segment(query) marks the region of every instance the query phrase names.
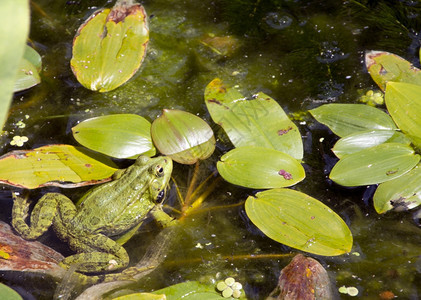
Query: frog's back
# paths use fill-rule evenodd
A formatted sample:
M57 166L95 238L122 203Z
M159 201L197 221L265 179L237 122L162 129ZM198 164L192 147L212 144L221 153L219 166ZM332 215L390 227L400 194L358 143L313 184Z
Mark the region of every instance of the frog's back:
M77 214L73 221L75 229L92 232L101 233L112 236L126 231L141 222L155 204L150 194L149 187L151 178L144 169L136 168L129 168L123 176L119 179L94 188L87 194L79 205Z

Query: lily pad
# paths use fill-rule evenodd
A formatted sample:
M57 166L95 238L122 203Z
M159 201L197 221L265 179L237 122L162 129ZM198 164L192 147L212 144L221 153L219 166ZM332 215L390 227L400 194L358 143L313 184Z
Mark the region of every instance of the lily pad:
M339 184L345 186L358 186L376 184L391 180L404 174L416 166L420 159L419 154L414 154L414 150L410 147L399 143L385 143L345 156L334 166L329 176L330 179Z
M385 98L386 105L389 112L395 122L398 126L412 141L417 147L421 148L421 86L402 82L388 82L387 84Z
M220 125L224 130L235 147L248 146L253 145L281 151L286 153L297 159L302 159L303 155L303 146L300 133L297 127L288 117L276 101L264 93L257 93L251 100L247 100L244 96L233 88L228 87L219 79L217 78L208 84L205 91L205 101L208 109L214 122Z
M234 184L250 188L260 189L269 188L275 188L291 186L301 181L305 178L305 173L304 169L298 160L285 153L276 150L259 147L249 146L236 148L223 155L217 165L218 173L227 181Z
M115 89L130 79L139 68L146 53L146 47L149 40L149 32L145 9L139 4L132 4L134 1L125 1L119 0L112 9L101 9L93 13L79 28L73 42L73 55L70 63L73 72L80 83L85 87L94 91L105 92Z
M391 81L411 83L421 85L421 74L420 70L412 65L411 63L399 56L388 52L378 51L370 51L365 54L366 67L372 78L384 92L386 88L386 83Z
M421 167L418 166L407 173L393 180L380 184L373 197L374 207L379 214L384 213L390 210L402 211L412 209L420 205L421 203Z
M111 180L111 176L117 169L114 163L108 158L95 153L90 153L85 149L68 145L49 145L31 150L22 150L10 152L0 157L0 183L14 186L22 188L32 189L45 186L58 186L68 188L96 184Z
M276 241L286 245L300 250L319 255L332 256L340 255L351 251L353 240L352 235L348 227L340 217L328 207L321 202L303 193L289 189L272 189L266 191L257 193L255 197L251 196L247 198L245 205L246 212L251 221L267 236Z
M173 160L183 164L191 164L195 163L199 160L203 160L207 158L214 152L215 146L215 140L212 129L204 120L190 113L178 110L170 110L164 109L162 115L154 121L151 128L151 132L154 143L161 153L170 156Z
M340 137L344 137L360 131L371 130L393 130L397 129L396 126L391 117L381 110L364 104L327 104L311 110L309 111L317 121L329 127L330 130Z
M116 114L92 118L84 121L72 128L73 136L79 143L88 148L113 157L120 158L134 158L141 154L148 156L153 156L156 152L150 133L151 125L149 121L142 117L134 114Z
M369 130L367 131L362 131L354 133L344 137L337 141L332 150L337 157L341 158L346 155L354 153L364 149L372 147L387 142L392 142L401 143L405 144L409 146L411 141L403 134L400 132L392 130Z

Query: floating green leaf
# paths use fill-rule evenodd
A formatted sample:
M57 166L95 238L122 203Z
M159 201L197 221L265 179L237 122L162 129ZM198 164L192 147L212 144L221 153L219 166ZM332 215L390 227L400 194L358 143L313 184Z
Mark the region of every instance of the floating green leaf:
M249 146L236 148L223 155L217 164L217 168L221 176L227 181L234 184L246 187L258 189L286 187L291 186L301 181L305 178L305 173L304 169L298 160L285 153L276 150L259 147Z
M214 152L215 146L215 140L212 129L204 120L190 113L178 110L170 110L164 109L162 115L154 121L151 128L151 132L154 143L161 153L170 156L173 160L183 164L193 164L199 160L203 160L207 158Z
M419 165L407 173L393 180L380 184L373 197L374 207L379 214L384 213L392 209L399 211L413 209L421 204L421 169Z
M36 69L39 73L42 69L42 59L40 55L35 49L28 45L26 45L25 50L23 57L25 59L29 61Z
M373 79L384 92L386 88L386 83L391 81L412 83L414 84L421 85L421 73L419 69L415 67L406 60L399 56L388 52L378 51L370 51L365 54L366 67Z
M40 55L32 48L30 46L26 45L25 51L22 59L19 66L18 71L17 77L15 81L14 88L15 92L27 89L40 83L41 79L39 73L41 70L42 64Z
M73 42L73 56L71 60L71 65L73 72L80 83L87 88L95 91L106 92L115 89L130 79L139 68L146 53L146 48L149 38L149 32L145 9L139 4L132 4L133 1L123 1L119 0L112 9L102 9L97 11L83 24L79 28Z
M412 141L417 147L421 148L421 86L402 82L388 82L386 87L385 102L388 110L393 119L398 126Z
M344 137L360 131L371 130L393 130L397 129L392 119L384 112L379 109L363 104L327 104L311 110L309 111L317 121L329 127L330 130L340 137Z
M72 128L74 138L81 144L86 147L104 154L118 158L134 158L141 154L148 156L155 156L156 150L153 145L150 132L151 128L151 123L141 116L133 114L116 114L92 118L84 121Z
M410 170L418 163L420 159L419 155L415 155L414 151L411 147L397 143L385 143L345 156L333 167L329 177L335 182L341 185L348 186L356 186L376 184L397 178Z
M130 294L121 296L114 298L111 299L115 300L167 300L166 296L165 295L161 295L148 293L133 293L135 294Z
M332 149L336 156L341 158L345 155L354 153L364 149L372 147L387 142L391 142L402 143L410 146L410 140L406 136L399 132L392 130L368 130L366 131L362 131L351 134L342 138L336 143Z
M167 300L217 300L226 299L221 294L217 292L214 285L207 285L200 283L196 281L189 281L178 284L159 290L152 292L155 294L165 294ZM246 299L243 292L243 296L239 299Z
M4 184L30 189L47 186L75 187L89 185L109 181L111 176L116 170L115 164L108 158L98 154L90 153L83 148L66 145L49 145L31 150L25 150L13 151L0 157L0 182Z
M29 21L30 17L29 10L29 2L26 0L2 0L0 3L0 11L2 15L2 27L0 31L0 83L0 127L2 128L7 117L14 89L15 80L17 75L19 65L23 55L29 30Z
M205 101L208 109L214 122L222 126L235 147L248 146L253 145L281 151L286 153L298 159L302 159L303 155L303 147L300 133L297 127L288 117L276 101L264 93L257 93L252 100L247 100L239 92L232 88L227 87L218 77L208 84L205 91Z
M0 297L1 299L10 300L21 300L22 298L16 291L10 288L2 283L0 283Z
M251 196L246 200L245 207L247 215L256 226L265 234L274 240L294 248L319 255L331 256L338 255L349 252L352 247L353 240L351 232L343 220L334 212L328 207L319 201L307 195L297 191L289 189L274 189L257 193L255 197Z

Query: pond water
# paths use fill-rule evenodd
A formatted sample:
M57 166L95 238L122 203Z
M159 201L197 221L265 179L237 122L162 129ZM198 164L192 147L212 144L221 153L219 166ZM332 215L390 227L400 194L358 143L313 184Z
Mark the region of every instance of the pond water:
M395 53L418 65L418 60L421 4L416 1L335 1L263 0L141 1L149 16L150 38L147 55L141 68L134 78L122 87L107 93L95 93L80 86L69 68L72 39L79 25L98 8L112 5L114 1L64 1L32 0L31 40L43 59L42 84L16 95L5 129L12 134L2 139L2 153L17 149L9 145L12 135L25 135L30 139L22 148L29 149L48 144L76 144L69 129L82 120L95 116L118 113L135 113L153 121L164 108L176 108L191 112L205 119L220 138L213 156L201 164L199 182L211 174L219 157L232 146L224 140L221 131L211 120L203 100L204 87L213 79L219 77L234 85L239 85L244 94L249 95L262 91L278 101L287 113L301 113L326 103L356 103L359 96L376 86L367 73L363 63L365 50L383 50ZM329 206L346 221L354 236L353 253L336 257L316 257L327 270L337 288L344 285L356 287L359 292L356 297L364 299L380 299L388 290L401 299L418 299L421 295L421 232L411 213L392 213L377 216L372 204L373 187L347 189L334 184L326 178L336 159L330 150L337 138L327 129L308 116L296 123L303 137L306 179L293 188L313 196ZM279 273L297 251L267 238L248 220L241 202L257 191L236 187L221 180L206 201L204 207L230 205L234 206L210 210L190 217L183 223L183 231L174 243L163 266L140 282L136 289L149 291L188 280L210 281L231 276L243 284L248 299L264 299L276 286ZM53 297L55 286L50 279L28 274L9 274L4 272L0 274L0 281L21 291L27 299L48 299ZM133 261L140 258L159 229L149 226L126 245ZM217 54L200 41L208 34L233 37L234 45L225 55ZM193 170L192 166L175 165L174 176L182 192L186 192ZM10 223L11 198L6 187L1 195L2 220ZM50 233L42 241L68 254L67 248ZM83 191L65 190L71 198L76 199ZM168 204L176 205L174 187ZM16 123L23 120L26 128L17 128ZM37 288L29 287L37 281Z

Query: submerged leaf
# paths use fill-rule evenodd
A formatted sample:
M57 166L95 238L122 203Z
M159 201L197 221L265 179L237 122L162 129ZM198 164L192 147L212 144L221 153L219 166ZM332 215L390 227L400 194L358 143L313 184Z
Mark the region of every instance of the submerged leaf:
M402 82L387 82L385 101L388 110L393 119L398 126L412 141L417 147L421 148L421 86Z
M379 214L384 213L390 210L402 211L412 209L420 205L421 203L421 169L419 165L407 173L393 180L380 184L373 197L374 207Z
M344 137L360 131L371 130L393 130L397 129L391 117L379 109L363 104L326 104L314 109L310 110L310 112L317 121L329 127L330 130L340 137Z
M195 163L199 160L203 160L207 158L214 152L215 146L215 140L212 129L204 120L190 113L178 110L170 110L164 109L162 115L154 121L151 128L151 132L154 143L161 153L170 156L173 160L183 164L191 164Z
M149 38L149 32L145 9L139 4L130 4L134 1L117 1L116 5L111 9L101 9L92 14L90 18L83 23L78 30L73 42L73 49L71 63L72 70L79 82L85 87L94 91L106 92L114 89L123 84L133 76L139 68L146 53L146 48Z
M288 117L276 101L264 93L257 93L252 100L247 100L239 92L232 88L227 87L218 77L208 84L205 91L205 101L208 109L214 122L220 125L225 131L235 147L248 146L257 146L282 151L292 156L297 159L302 159L303 155L303 146L300 133L297 127Z
M9 255L8 259L1 258L0 271L18 271L33 272L50 275L57 278L62 278L66 271L58 265L64 258L62 255L51 248L37 241L28 241L15 234L12 228L7 224L0 221L0 250L2 249L7 251ZM0 295L1 299L5 299Z
M289 189L273 189L257 193L255 197L251 196L246 200L245 206L246 212L251 221L267 236L276 241L300 250L319 255L332 256L344 254L351 250L353 240L352 235L348 227L340 217L328 207L319 201L307 195L297 191Z
M93 153L88 153L85 149L68 145L49 145L31 150L12 151L0 157L0 181L1 183L23 188L31 189L46 186L77 187L105 182L110 180L110 177L117 169L114 163L106 157Z
M412 65L411 63L399 56L388 52L378 51L370 51L365 54L366 67L372 78L384 92L386 88L386 83L391 81L412 83L414 84L421 85L421 74L420 70Z
M345 186L358 186L376 184L397 178L410 170L419 162L420 158L419 154L414 154L414 150L410 147L399 143L385 143L345 156L334 166L329 176L330 179L339 184Z
M142 117L134 114L115 114L88 119L80 123L72 128L73 136L79 143L88 148L113 157L120 158L134 158L141 154L148 156L155 156L156 150L152 143L152 139L150 133L151 125L149 121Z
M278 284L280 292L278 299L289 300L293 300L297 299L304 300L311 300L320 299L327 300L336 299L333 292L333 286L330 280L328 273L318 261L310 257L306 257L301 254L297 254L287 266L282 269Z
M291 186L301 181L305 178L305 171L299 161L287 154L276 150L259 147L249 146L245 147L239 147L234 149L223 155L217 165L218 173L227 181L234 184L246 187L258 189L271 188L275 188Z

